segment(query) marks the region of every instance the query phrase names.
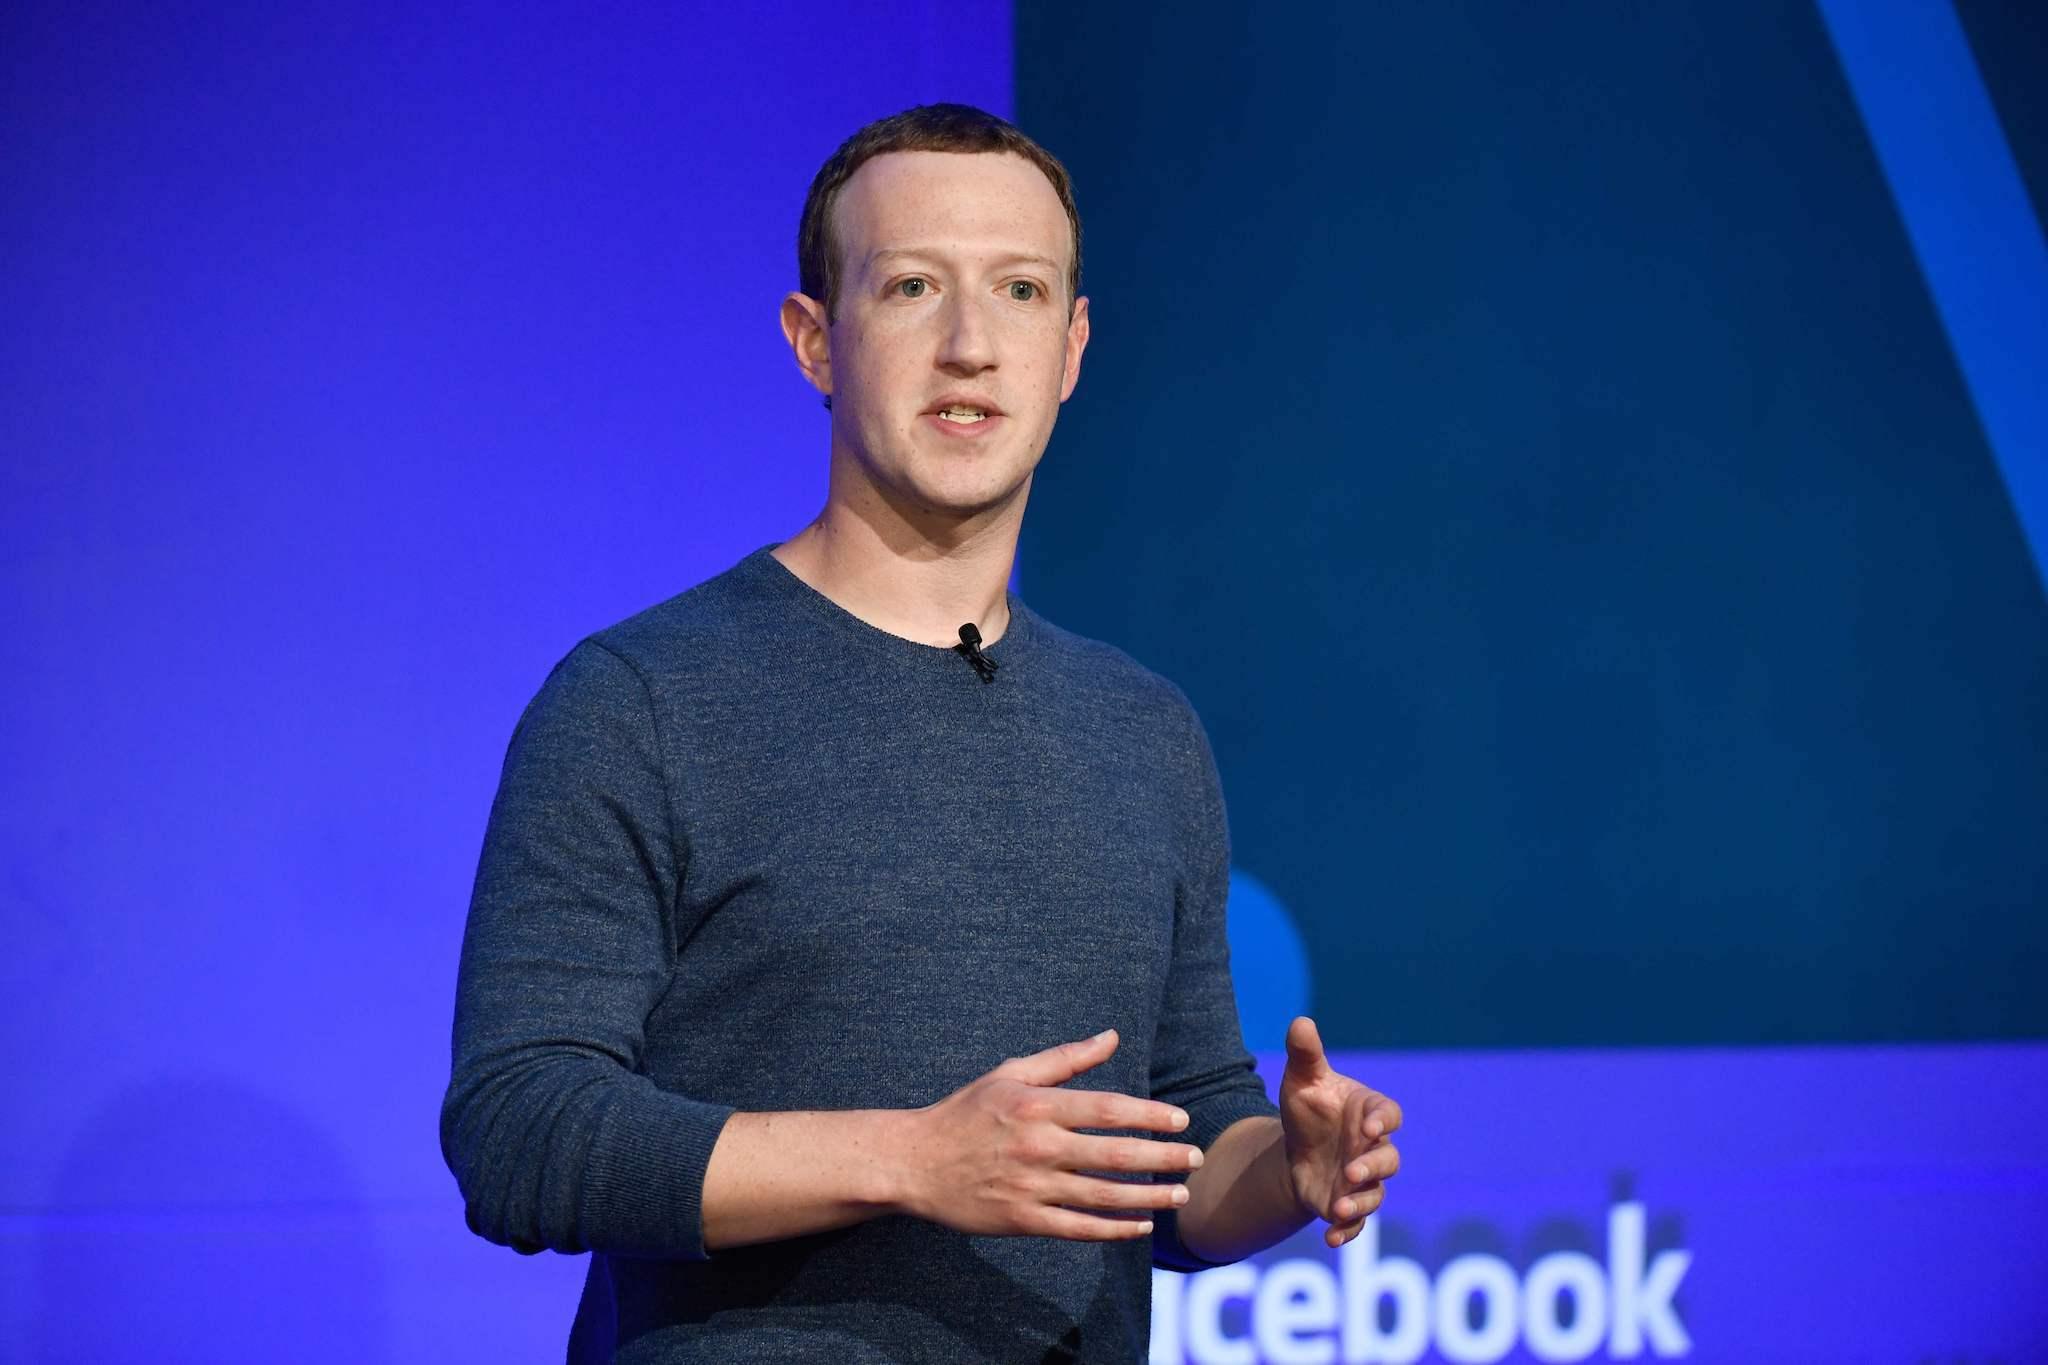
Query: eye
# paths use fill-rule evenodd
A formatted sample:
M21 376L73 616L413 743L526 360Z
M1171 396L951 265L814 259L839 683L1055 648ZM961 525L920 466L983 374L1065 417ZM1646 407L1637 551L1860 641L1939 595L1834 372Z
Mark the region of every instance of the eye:
M896 290L900 296L911 298L923 297L929 285L927 281L918 277L909 277L897 283Z
M1038 285L1028 281L1014 281L1008 287L1010 295L1013 301L1024 302L1031 302L1039 296Z

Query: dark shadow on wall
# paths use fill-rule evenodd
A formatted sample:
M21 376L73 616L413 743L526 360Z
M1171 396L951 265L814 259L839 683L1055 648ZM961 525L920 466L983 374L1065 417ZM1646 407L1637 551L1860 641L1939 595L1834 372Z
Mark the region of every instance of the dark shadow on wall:
M325 1133L269 1095L217 1077L160 1078L120 1091L85 1124L58 1169L39 1217L26 1358L42 1362L254 1362L334 1360L368 1365L389 1360L383 1266L367 1210L339 1150Z

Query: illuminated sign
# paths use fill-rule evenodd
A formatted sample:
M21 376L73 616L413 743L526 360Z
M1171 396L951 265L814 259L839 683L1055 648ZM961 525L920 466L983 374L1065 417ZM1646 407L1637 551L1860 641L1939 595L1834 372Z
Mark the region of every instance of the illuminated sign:
M1362 1235L1338 1251L1322 1245L1320 1222L1255 1259L1188 1275L1154 1272L1151 1365L1368 1365L1678 1359L1737 1360L2034 1358L2048 1337L2048 1256L2039 1233L2048 1211L2048 1046L1929 1047L1338 1055L1334 1063L1404 1102L1403 1171ZM1265 1055L1261 1071L1276 1085L1282 1058Z
M1675 1310L1674 1295L1692 1259L1682 1248L1646 1256L1643 1206L1625 1202L1609 1210L1605 1264L1577 1251L1551 1251L1521 1271L1500 1257L1476 1252L1454 1257L1433 1276L1414 1259L1380 1255L1377 1219L1336 1253L1334 1270L1323 1256L1286 1257L1262 1266L1248 1261L1187 1276L1154 1272L1153 1361L1193 1360L1198 1365L1329 1365L1336 1361L1410 1365L1434 1345L1445 1361L1483 1365L1501 1360L1520 1341L1538 1361L1584 1361L1604 1344L1613 1359L1633 1359L1647 1348L1660 1358L1686 1355L1692 1344ZM1223 1329L1224 1305L1234 1299L1248 1306L1248 1333L1234 1337Z

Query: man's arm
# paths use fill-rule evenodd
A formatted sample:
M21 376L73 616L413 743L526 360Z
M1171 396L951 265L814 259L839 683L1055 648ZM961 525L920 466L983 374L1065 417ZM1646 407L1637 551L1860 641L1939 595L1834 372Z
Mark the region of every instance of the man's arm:
M560 664L522 719L508 756L478 872L458 981L453 1074L442 1112L442 1145L477 1233L521 1250L606 1251L649 1257L702 1258L717 1249L829 1230L887 1212L910 1213L963 1231L1109 1240L1149 1234L1145 1214L1172 1208L1187 1196L1178 1183L1110 1181L1084 1171L1182 1175L1201 1162L1198 1147L1078 1133L1080 1127L1177 1133L1189 1126L1185 1112L1149 1099L1056 1087L1110 1057L1118 1043L1113 1032L1007 1062L925 1110L745 1113L662 1090L638 1070L646 1018L669 986L677 944L690 927L673 922L681 873L649 698L636 670L601 645L586 642Z
M1229 837L1219 778L1205 731L1182 695L1173 690L1163 703L1171 708L1171 746L1156 766L1168 786L1169 808L1178 812L1171 845L1175 867L1172 958L1159 1009L1151 1059L1150 1085L1152 1097L1183 1106L1192 1115L1192 1138L1206 1148L1203 1169L1189 1182L1190 1204L1163 1222L1153 1248L1155 1265L1193 1272L1242 1257L1244 1250L1216 1256L1214 1246L1195 1246L1186 1233L1213 1221L1218 1200L1228 1191L1238 1191L1225 1201L1230 1210L1254 1212L1250 1225L1271 1226L1272 1198L1255 1192L1257 1180L1242 1131L1278 1114L1244 1046L1230 968L1225 918L1230 878ZM1211 1238L1216 1247L1242 1238Z
M1289 1061L1281 1082L1280 1117L1251 1117L1233 1124L1210 1146L1203 1168L1188 1180L1190 1200L1178 1215L1180 1237L1192 1254L1218 1263L1236 1260L1285 1239L1316 1216L1329 1222L1324 1241L1335 1248L1357 1236L1365 1220L1384 1200L1384 1183L1399 1170L1399 1153L1391 1138L1403 1117L1397 1103L1330 1068L1313 1022L1303 1017L1292 1023L1288 1036Z
M1279 1119L1267 1116L1239 1119L1209 1147L1203 1168L1187 1181L1190 1200L1178 1215L1179 1234L1190 1253L1217 1264L1233 1262L1285 1239L1308 1222L1313 1215L1294 1200L1287 1174Z
M679 926L673 916L680 871L650 698L637 670L602 645L585 641L559 664L521 718L508 752L478 867L458 974L451 1079L441 1112L441 1147L464 1197L468 1225L485 1238L526 1252L603 1250L643 1256L702 1257L699 1198L703 1171L732 1109L661 1090L640 1068L647 1018L670 985Z
M903 1213L978 1235L1039 1235L1086 1241L1124 1240L1149 1235L1154 1211L1179 1207L1189 1196L1183 1184L1106 1179L1083 1172L1182 1175L1203 1165L1203 1153L1192 1145L1076 1132L1081 1128L1177 1132L1187 1127L1188 1115L1169 1105L1101 1091L1060 1089L1063 1083L1110 1058L1119 1042L1110 1031L1004 1063L936 1104L917 1110L737 1113L727 1123L705 1173L702 1197L703 1244L708 1251L840 1228L883 1213Z
M1355 1236L1382 1197L1378 1182L1394 1173L1399 1158L1387 1138L1400 1123L1398 1105L1330 1069L1311 1020L1297 1018L1288 1034L1289 1059L1277 1107L1268 1101L1243 1046L1230 971L1225 920L1230 876L1228 825L1213 753L1198 719L1180 696L1184 726L1178 754L1162 770L1178 774L1180 878L1176 886L1174 959L1154 1048L1153 1095L1188 1107L1208 1158L1188 1183L1190 1198L1155 1245L1155 1262L1182 1270L1227 1263L1282 1240L1317 1215L1332 1221L1326 1240L1335 1247Z

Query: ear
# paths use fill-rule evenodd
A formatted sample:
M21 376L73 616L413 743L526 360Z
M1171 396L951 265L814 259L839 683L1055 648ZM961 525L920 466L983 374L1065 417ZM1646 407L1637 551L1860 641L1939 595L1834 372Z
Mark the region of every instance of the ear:
M1064 359L1064 370L1060 398L1063 403L1069 398L1077 385L1082 356L1090 335L1088 312L1089 300L1084 296L1077 299L1073 314L1068 323Z
M782 302L780 313L781 326L799 369L814 387L829 398L832 390L828 326L824 304L800 292L791 292Z

